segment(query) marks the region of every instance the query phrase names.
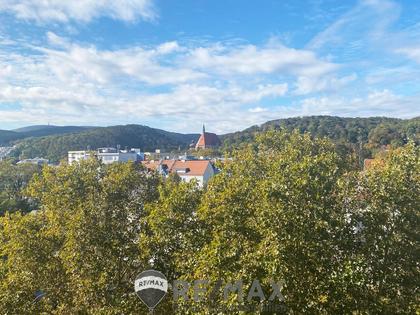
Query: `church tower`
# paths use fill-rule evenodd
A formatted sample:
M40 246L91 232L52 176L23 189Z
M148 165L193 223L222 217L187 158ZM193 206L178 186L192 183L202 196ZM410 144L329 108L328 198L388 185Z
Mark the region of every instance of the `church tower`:
M200 149L213 148L220 146L221 143L217 135L213 133L206 132L205 130L205 126L203 123L202 133L199 139L196 144L195 148L196 150Z

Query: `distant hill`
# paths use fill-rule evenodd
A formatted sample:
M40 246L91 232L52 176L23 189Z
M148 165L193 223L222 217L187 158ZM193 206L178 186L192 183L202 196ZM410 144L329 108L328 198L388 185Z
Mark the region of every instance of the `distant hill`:
M420 143L420 118L406 119L401 119L381 117L359 118L347 118L331 116L310 116L306 117L300 117L281 119L269 121L259 126L253 126L242 131L226 134L220 137L226 149L232 149L253 141L258 133L272 129L276 130L283 129L290 131L297 129L301 132L309 132L315 137L327 137L333 140L336 144L340 145L345 152L349 152L362 143L365 151L365 157L369 157L375 149L385 145L401 146L410 139Z
M0 130L0 146L7 146L13 141L24 138L26 136L23 134L21 134L17 132L6 130Z
M74 133L41 137L35 137L23 139L16 142L16 150L12 153L15 157L22 156L29 158L38 156L46 158L53 162L57 162L61 159L66 157L69 150L83 150L89 147L92 150L100 147L120 145L122 147L139 148L143 151L149 151L158 148L162 150L172 150L180 148L186 149L192 141L197 141L199 134L185 134L175 133L140 125L122 125L120 126L102 127L94 128Z
M19 132L29 132L41 130L46 129L54 129L58 127L59 126L49 125L30 125L32 126L27 126L19 128L13 129L12 130L12 131Z
M0 130L0 146L6 146L11 145L12 142L21 139L32 137L41 137L51 135L55 135L62 134L79 132L94 128L95 127L81 126L64 126L42 125L33 125L35 126L30 126L19 128L12 130Z
M96 127L80 126L65 126L43 125L35 125L33 126L29 126L16 129L12 130L12 131L20 133L25 135L25 137L40 137L44 136L71 133L79 132L94 128Z

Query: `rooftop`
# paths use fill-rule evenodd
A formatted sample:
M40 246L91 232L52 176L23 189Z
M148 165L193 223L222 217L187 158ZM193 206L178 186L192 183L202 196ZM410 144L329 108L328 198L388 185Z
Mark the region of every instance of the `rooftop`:
M142 161L142 163L147 169L152 170L157 170L160 164L168 173L176 172L184 174L190 176L203 176L207 168L211 161L205 160L166 160L156 161Z

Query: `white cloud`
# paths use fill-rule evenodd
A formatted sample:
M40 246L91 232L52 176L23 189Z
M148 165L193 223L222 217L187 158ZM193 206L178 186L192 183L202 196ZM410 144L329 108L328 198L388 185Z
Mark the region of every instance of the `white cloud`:
M159 45L156 50L160 54L164 54L162 55L169 54L175 52L183 51L184 49L181 47L179 45L176 41L172 41L170 42L166 42L164 43Z
M243 100L243 102L253 102L258 101L266 97L277 97L284 96L288 90L288 86L285 82L281 84L276 84L258 85L257 89L249 91L250 90L244 91L239 90L239 92L242 96Z
M212 131L227 132L241 129L273 119L290 116L320 114L351 115L362 115L366 114L404 116L416 113L413 100L382 89L364 98L348 99L328 96L328 92L336 92L346 88L359 77L355 74L347 75L340 74L343 65L330 62L308 50L292 49L273 41L261 46L226 43L199 44L190 42L186 44L170 41L156 45L144 46L140 45L122 49L101 49L92 45L82 45L50 32L45 35L48 44L44 47L21 48L18 43L7 47L0 47L0 122L17 125L39 123L105 125L120 123L144 123L160 128L185 132L198 131L203 122L210 124ZM283 98L297 95L309 95L303 102L291 100L289 105L276 105L284 102ZM326 97L309 97L325 91Z
M323 31L316 35L307 45L308 49L315 50L328 46L334 50L337 46L344 46L348 49L360 50L371 45L375 41L386 39L389 46L390 40L388 29L389 25L399 17L400 11L400 6L395 2L387 0L366 0L359 1L357 5L343 15Z
M205 74L175 64L169 65L162 65L160 59L162 56L179 49L176 43L170 42L158 46L157 49L145 49L141 47L135 47L127 49L117 50L99 50L94 47L85 47L77 45L72 45L63 50L51 49L38 49L44 53L44 62L54 74L57 78L63 81L74 80L82 80L102 84L125 80L135 80L153 85L173 84L182 83L197 79L204 78ZM54 37L54 42L63 42Z
M173 41L163 43L154 47L145 47L137 46L125 49L109 50L99 50L93 46L83 46L72 43L66 38L61 37L51 32L47 32L47 38L51 48L39 47L34 48L38 53L37 57L18 57L17 64L26 64L25 73L34 73L33 69L28 69L28 64L36 68L40 74L44 73L68 84L75 82L87 82L100 85L130 81L136 81L152 85L167 85L180 84L205 80L213 80L232 81L235 76L242 80L243 75L261 75L260 79L256 77L255 85L261 84L258 80L264 81L264 77L274 74L284 79L297 75L306 77L316 81L320 76L329 74L338 69L338 65L320 60L311 52L292 49L279 45L269 47L259 48L251 45L238 47L218 46L192 48L184 47Z
M324 76L319 78L317 77L299 77L296 84L296 89L294 90L294 94L301 95L309 94L311 93L325 91L336 91L341 89L348 84L353 81L357 80L357 76L354 72L353 74L339 78L332 76Z
M0 80L4 79L9 75L12 73L12 66L10 65L1 65L0 63Z
M241 106L248 104L252 104L258 102L267 97L273 97L284 94L287 89L287 84L269 85L262 85L255 89L246 89L236 86L222 88L218 88L213 86L188 84L178 86L169 92L149 95L139 95L134 102L137 105L133 105L126 108L131 114L136 115L142 114L151 115L177 115L181 120L184 115L198 117L206 119L212 118L216 119L225 118L237 115L242 111Z
M273 99L284 96L288 90L288 84L266 77L246 81L211 73L210 69L197 69L184 62L194 48L182 46L176 42L167 42L154 46L138 46L125 49L102 50L92 46L81 46L51 32L45 34L50 47L32 47L35 53L22 52L18 49L10 50L0 50L0 70L3 82L0 86L0 115L3 123L35 124L47 121L62 124L74 123L83 124L109 124L134 122L141 123L148 119L174 119L168 129L175 130L182 125L178 120L187 123L188 131L192 131L191 126L195 124L201 124L204 120L213 122L213 129L218 132L226 131L234 125L246 127L249 123L254 124L263 113L253 113L249 117L248 107L255 106L266 98ZM1 104L16 104L13 109ZM227 121L236 122L230 125L219 120Z
M395 86L397 84L401 84L405 86L408 84L417 84L420 80L420 69L408 64L408 65L399 66L395 67L381 67L370 70L367 74L365 78L366 83L370 86L379 84L391 86Z
M409 24L402 27L397 23L401 17L401 13L404 8L403 4L397 1L385 0L359 0L355 6L336 20L324 30L320 32L306 45L307 49L319 52L327 51L332 54L343 63L347 63L352 62L352 66L362 66L370 70L376 68L395 68L403 66L400 59L395 58L395 54L401 54L414 61L420 64L420 47L418 43L420 39L420 23ZM403 20L403 21L405 25L407 20Z
M47 31L47 39L50 44L54 46L68 48L66 47L70 47L70 43L69 42L66 38L61 37L54 33L49 31L48 33Z
M0 116L3 123L24 123L29 124L51 122L59 124L108 124L135 122L140 123L148 119L166 119L171 118L188 123L187 127L190 132L192 125L199 124L205 120L213 122L213 129L218 132L226 131L227 126L219 122L222 116L224 120L235 121L235 125L246 127L247 123L255 123L256 116L247 117L247 111L243 106L256 104L266 98L276 98L286 94L289 86L285 83L238 84L233 81L218 82L206 74L194 69L183 68L174 55L171 63L167 59L161 60L162 55L183 54L185 49L174 42L164 43L155 47L139 47L110 51L99 50L94 47L85 47L74 44L52 33L47 34L49 42L58 48L35 48L38 54L27 54L9 53L0 49L0 72L8 75L2 77L4 81L0 86ZM163 90L152 92L142 83L165 85ZM175 121L167 129L175 130L179 123ZM5 107L1 104L17 104L16 108Z
M156 18L156 13L151 0L0 0L0 11L10 12L20 19L30 20L34 20L41 23L48 22L60 22L64 23L72 21L79 22L89 22L92 20L103 16L122 21L131 22L141 19L146 20L152 20Z
M370 92L366 97L358 97L351 99L347 99L340 97L330 97L308 98L303 100L299 109L302 115L333 115L358 117L381 116L401 117L402 118L413 117L420 114L417 97L397 95L386 89L382 90Z
M256 106L258 107L251 108L250 107L249 112L254 113L259 113L266 112L269 110L266 108L262 108L264 107Z
M349 99L338 97L330 97L308 98L292 106L282 106L266 107L259 105L248 108L247 104L258 104L264 97L276 95L276 91L269 86L264 86L251 90L238 87L230 87L223 89L210 86L190 85L179 85L171 91L153 94L137 94L125 96L102 96L96 91L88 87L82 87L66 91L39 87L23 88L12 87L0 88L0 104L4 102L19 102L22 107L16 110L0 109L0 116L3 122L16 122L30 124L52 122L56 124L67 124L71 123L84 124L115 124L116 122L127 123L133 122L142 123L151 119L159 119L160 123L151 125L160 128L183 132L190 132L200 130L200 125L204 122L210 125L212 130L219 133L235 131L270 120L284 117L310 115L371 116L378 116L411 117L419 113L416 98L397 95L387 90L375 91L366 96ZM170 121L170 127L165 125L165 121Z
M409 58L420 64L420 46L409 46L411 47L407 47L401 48L396 50L397 53L400 53L405 55Z
M23 107L19 110L0 110L0 115L3 121L35 123L44 121L52 121L56 123L68 123L72 119L76 119L78 124L107 123L111 120L118 120L127 123L127 119L138 122L148 118L160 117L165 118L172 117L182 122L188 122L188 128L195 124L199 125L204 121L212 122L212 130L219 132L231 131L233 124L221 128L226 121L235 122L234 126L244 127L261 121L255 116L249 116L242 106L260 101L265 97L274 96L284 93L288 86L280 85L273 85L261 86L253 90L245 90L239 87L234 87L223 89L208 86L188 85L181 85L166 93L148 94L137 94L126 97L106 97L98 95L96 91L86 87L64 91L56 88L34 87L26 88L9 86L0 88L0 103L18 102ZM170 129L176 129L176 125Z
M240 75L269 74L276 73L288 75L296 75L319 76L333 71L338 69L338 65L318 59L313 52L306 50L299 50L286 47L280 44L276 44L260 48L253 45L247 45L233 48L219 45L211 47L202 47L192 50L186 61L194 68L200 69L225 75Z

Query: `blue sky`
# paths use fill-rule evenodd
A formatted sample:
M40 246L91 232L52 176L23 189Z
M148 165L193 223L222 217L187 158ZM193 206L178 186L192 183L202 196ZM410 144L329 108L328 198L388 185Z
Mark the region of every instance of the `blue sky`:
M70 1L0 0L0 129L10 129L33 124L80 125L108 125L136 123L178 132L199 132L204 122L208 130L220 133L238 130L273 119L295 116L318 115L334 115L351 117L384 116L408 118L420 115L420 3L413 1L368 0L358 1L311 0L303 1L167 0L100 0Z

